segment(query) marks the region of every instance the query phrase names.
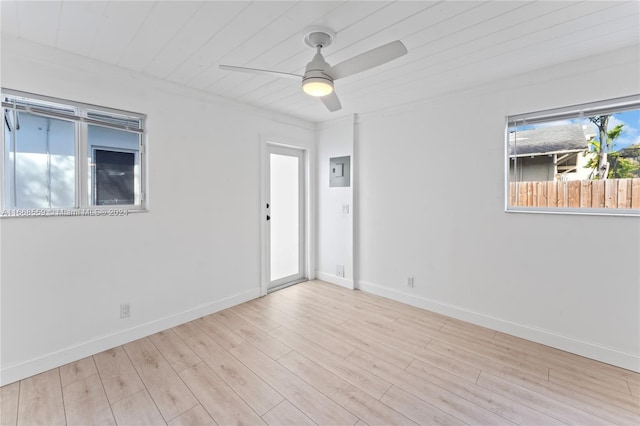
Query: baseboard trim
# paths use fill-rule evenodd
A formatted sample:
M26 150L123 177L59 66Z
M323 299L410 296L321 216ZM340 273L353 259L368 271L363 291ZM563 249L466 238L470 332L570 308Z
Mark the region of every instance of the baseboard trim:
M111 334L99 337L80 344L71 346L49 354L23 362L5 366L0 371L0 387L34 375L78 360L126 343L136 340L167 329L219 311L256 298L260 296L260 288L256 288L210 303L204 304L177 314L171 315Z
M348 279L324 272L316 271L316 278L320 280L324 281L352 290L354 289L354 284L352 279Z
M623 352L610 348L558 334L552 331L515 323L469 310L464 308L430 299L404 293L364 281L358 281L358 286L360 290L458 319L542 344L636 372L640 372L640 356Z

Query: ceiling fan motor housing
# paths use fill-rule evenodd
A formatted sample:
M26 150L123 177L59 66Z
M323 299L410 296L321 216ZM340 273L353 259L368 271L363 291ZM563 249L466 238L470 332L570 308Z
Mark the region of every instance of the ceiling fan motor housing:
M319 49L318 51L311 61L306 65L305 73L303 79L312 78L312 77L319 78L323 78L327 80L332 81L331 77L323 72L331 66L326 62Z
M312 61L307 64L302 81L303 90L309 83L321 83L328 84L333 90L333 79L328 75L323 72L331 66L324 60L324 58L320 52L320 48L318 45L318 51L312 60Z

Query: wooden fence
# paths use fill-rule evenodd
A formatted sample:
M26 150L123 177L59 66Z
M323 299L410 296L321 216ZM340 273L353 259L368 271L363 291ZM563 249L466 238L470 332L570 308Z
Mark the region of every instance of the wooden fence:
M629 208L640 209L640 177L631 179L617 179L570 181L511 182L509 186L510 191L509 198L509 205L514 206L547 207L598 208Z

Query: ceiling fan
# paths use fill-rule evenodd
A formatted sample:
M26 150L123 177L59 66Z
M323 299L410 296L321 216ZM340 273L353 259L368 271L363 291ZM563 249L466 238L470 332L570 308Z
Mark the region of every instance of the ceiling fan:
M335 37L335 32L324 28L310 31L303 39L307 45L316 49L316 53L312 60L307 64L304 75L268 70L228 65L219 65L220 69L231 71L236 71L259 74L266 74L278 77L301 79L303 91L311 96L318 97L330 112L336 111L342 108L340 101L334 89L334 81L378 66L407 54L407 49L401 41L397 40L383 45L346 60L338 64L331 66L326 62L320 50L330 45Z

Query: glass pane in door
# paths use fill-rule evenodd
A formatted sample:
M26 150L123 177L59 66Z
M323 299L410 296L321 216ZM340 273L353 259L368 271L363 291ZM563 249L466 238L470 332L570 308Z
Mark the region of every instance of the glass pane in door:
M270 153L270 206L271 220L270 227L271 281L298 274L300 265L299 252L300 207L299 200L299 157Z

